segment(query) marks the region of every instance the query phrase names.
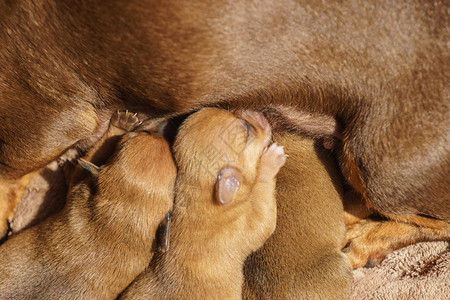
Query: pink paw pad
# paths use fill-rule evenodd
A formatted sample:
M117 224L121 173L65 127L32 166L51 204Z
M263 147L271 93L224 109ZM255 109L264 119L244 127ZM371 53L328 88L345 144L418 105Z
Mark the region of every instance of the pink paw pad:
M287 155L285 154L284 147L280 146L275 143L274 143L265 149L261 159L262 159L262 162L269 164L273 167L278 169L282 166L283 166L286 161Z

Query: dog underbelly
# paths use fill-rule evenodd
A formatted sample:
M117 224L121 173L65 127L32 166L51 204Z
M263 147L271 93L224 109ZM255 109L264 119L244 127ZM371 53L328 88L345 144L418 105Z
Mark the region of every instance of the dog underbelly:
M71 106L66 105L57 109L41 105L24 113L11 114L7 109L0 112L0 119L5 120L0 126L0 178L14 179L24 175L30 171L39 168L60 155L71 146L78 145L84 150L94 143L106 131L111 113L107 110L98 110L88 103L81 102Z
M186 2L115 2L109 6L97 1L86 5L67 3L46 8L4 4L1 40L4 44L1 53L0 78L15 95L10 101L15 104L24 95L7 85L16 78L18 82L25 81L35 89L45 85L49 93L57 91L71 92L85 82L110 103L123 101L125 109L140 104L146 112L155 111L154 117L174 112L184 113L201 106L235 103L253 107L265 107L276 104L331 116L343 123L344 155L352 156L364 189L370 188L368 196L378 208L392 207L396 211L408 212L407 206L418 206L417 213L439 212L442 202L432 210L418 207L433 206L435 196L440 197L449 185L444 176L421 175L417 168L408 166L408 170L394 168L396 156L392 148L378 147L372 137L376 135L405 150L412 144L425 144L430 141L419 134L414 140L397 138L398 131L385 131L383 124L395 123L404 128L419 128L423 114L436 115L449 98L445 92L449 74L445 67L446 56L444 23L446 19L444 2L437 2L435 11L416 3L395 1L386 5L343 3L311 3L287 1L219 1L213 8L202 1ZM14 116L5 111L0 112L0 177L16 177L46 163L80 140L87 147L102 127L95 110L81 99L81 107L61 106L46 111L45 101L31 100L32 106ZM384 117L390 101L408 108L396 116ZM382 191L393 182L402 187L403 193L390 192L388 196ZM431 187L419 193L412 188L418 181ZM434 126L444 127L431 121L428 131L435 132ZM381 160L390 160L386 167L378 167ZM448 147L438 155L449 156ZM411 148L408 153L426 155ZM33 18L24 18L29 9ZM432 191L441 186L438 193Z

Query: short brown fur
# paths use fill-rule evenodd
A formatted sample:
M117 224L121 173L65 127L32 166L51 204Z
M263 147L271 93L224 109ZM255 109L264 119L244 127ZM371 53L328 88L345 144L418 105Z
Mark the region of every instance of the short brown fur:
M75 173L66 204L63 210L40 223L12 237L0 247L0 294L2 298L15 299L35 298L44 299L110 299L116 297L149 263L153 254L152 246L157 227L173 204L173 182L176 175L176 169L168 143L160 136L143 132L127 133L121 140L117 150L113 156L98 173L87 176L80 169ZM113 125L101 144L97 144L84 159L95 160L108 139L124 132ZM115 125L119 126L123 118L119 118ZM102 154L106 160L107 151Z
M229 107L284 108L292 126L308 131L310 127L303 118L295 119L295 112L304 112L336 122L338 126L311 129L313 135L329 134L333 128L340 128L339 137L343 141L342 170L371 204L384 213L410 218L416 215L428 216L448 222L450 218L450 172L448 131L450 127L448 83L450 79L448 42L449 4L444 0L430 2L411 0L328 1L290 0L215 1L213 6L207 1L154 1L19 0L0 2L0 161L0 177L3 185L43 166L74 145L86 149L106 131L108 118L114 110L128 108L157 117L185 113L203 106L220 105ZM1 195L0 230L5 231L7 220L14 214L14 204Z
M343 191L342 181L333 158L315 141L295 134L285 133L274 133L274 141L284 145L288 160L277 176L277 228L262 248L248 257L244 268L245 280L243 291L244 299L345 299L349 298L352 279L350 262L341 251L341 246L344 239L345 228L342 219L343 207L342 203Z
M242 120L223 110L206 108L190 116L182 125L175 141L174 150L179 172L176 185L176 198L171 226L170 247L168 252L155 257L149 267L125 292L121 298L126 299L241 299L243 277L242 270L245 258L260 247L275 229L276 217L276 204L274 195L276 174L285 161L283 148L274 144L267 148L271 134L269 125L262 115L252 112L243 112ZM216 176L226 170L240 177L240 188L231 192L233 199L225 205L219 202L222 191L215 191L222 177ZM217 150L217 156L210 157L212 147ZM252 126L249 132L247 125Z

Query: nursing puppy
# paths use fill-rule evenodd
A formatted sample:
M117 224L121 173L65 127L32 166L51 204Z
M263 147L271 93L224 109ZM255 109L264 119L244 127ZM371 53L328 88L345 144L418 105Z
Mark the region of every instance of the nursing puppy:
M289 158L278 174L276 191L277 201L277 226L274 233L261 248L249 256L244 267L245 281L243 291L243 299L349 299L352 280L351 264L346 255L341 252L345 229L342 217L343 211L343 182L333 158L319 143L296 134L285 132L274 132L274 141L285 146L285 150Z
M74 145L86 149L106 131L109 117L114 110L126 108L158 117L189 112L200 107L220 104L230 107L273 108L294 127L316 137L333 135L339 139L341 169L360 194L378 210L390 216L399 215L406 221L425 227L435 227L438 234L425 234L422 239L441 239L450 216L450 177L448 131L450 127L448 82L450 77L448 66L448 2L443 0L433 2L409 0L384 1L380 0L359 1L253 0L240 1L218 0L212 5L205 0L186 1L122 0L102 1L72 0L64 1L44 0L30 1L0 1L0 190L0 234L6 231L7 221L13 219L19 177L46 164Z
M122 137L113 155L101 169L91 162L104 161L112 148L110 142L125 131L120 128L134 127L137 120L125 112L113 119L109 132L80 163L92 174L83 174L79 169L74 175L66 205L63 210L40 223L12 237L0 247L0 298L10 299L113 299L149 264L153 254L152 248L157 227L173 204L173 182L176 175L176 169L168 143L160 135L143 132L128 133Z
M123 299L236 299L242 298L243 266L245 258L252 252L258 249L274 231L276 222L275 176L286 159L283 148L273 143L270 147L271 129L265 118L260 114L248 111L242 113L241 118L223 110L206 108L190 116L182 125L177 135L174 146L175 159L179 169L176 185L176 195L171 228L169 252L155 256L148 269L135 280L122 296Z

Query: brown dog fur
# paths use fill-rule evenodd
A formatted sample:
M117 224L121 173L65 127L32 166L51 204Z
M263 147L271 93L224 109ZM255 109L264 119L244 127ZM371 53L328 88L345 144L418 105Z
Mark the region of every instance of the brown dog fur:
M284 145L288 160L277 176L277 226L274 233L268 240L263 247L248 257L244 270L245 277L243 299L347 299L350 294L352 276L350 262L341 251L345 230L342 218L343 208L343 188L341 175L337 171L337 167L332 156L313 140L291 133L274 133L274 140L278 143Z
M155 258L147 271L140 276L125 292L121 298L126 299L241 299L243 276L242 271L245 258L252 252L261 247L274 230L276 222L275 175L286 160L283 148L274 144L267 148L271 135L270 126L262 115L254 112L244 112L241 119L224 110L206 108L190 116L182 125L175 141L174 152L179 171L176 186L176 198L172 220L169 251Z
M173 182L176 175L176 169L168 143L161 136L144 132L128 133L121 139L114 156L99 170L92 162L105 159L112 145L106 145L119 134L123 134L126 124L135 125L134 119L125 114L120 114L105 137L86 157L91 163L84 162L95 174L87 176L79 170L75 172L66 205L63 210L40 223L12 237L0 247L0 296L9 299L39 298L46 299L60 298L87 299L110 299L116 297L149 263L153 255L152 248L157 227L173 204Z
M341 169L358 191L380 211L389 214L406 216L403 220L414 221L416 215L430 216L448 222L450 218L450 179L448 132L450 126L448 85L449 79L448 22L448 2L443 0L433 2L412 0L387 2L383 0L331 2L301 0L261 1L215 1L213 5L206 1L89 1L19 0L0 3L0 162L0 177L5 185L7 180L15 179L46 164L71 146L87 147L105 131L110 114L117 108L127 108L157 116L183 113L202 106L218 104L233 107L275 108L290 114L286 117L293 126L321 136L321 132L305 123L304 112L320 119L334 120L338 125L321 129L328 134L338 127L341 141ZM0 204L0 213L7 219L13 214L14 204L3 195ZM441 234L447 229L440 225ZM442 237L430 235L430 239Z

